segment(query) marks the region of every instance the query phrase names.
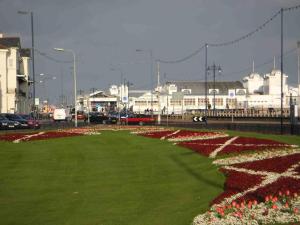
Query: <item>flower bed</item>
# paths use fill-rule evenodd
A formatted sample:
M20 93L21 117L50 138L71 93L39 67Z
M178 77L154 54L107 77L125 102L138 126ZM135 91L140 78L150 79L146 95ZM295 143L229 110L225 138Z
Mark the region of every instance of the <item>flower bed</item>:
M226 175L226 181L224 187L224 192L215 198L212 202L212 207L210 211L196 217L193 225L204 224L263 224L276 222L281 223L300 221L299 208L300 204L300 200L297 196L300 192L300 149L296 149L295 146L271 140L253 138L237 137L229 137L221 133L207 132L181 131L180 130L173 133L168 132L148 133L143 136L165 139L176 142L180 146L185 147L204 155L213 158L219 155L227 155L233 153L238 154L242 152L248 151L247 154L239 155L230 158L215 160L213 164L223 165L220 170ZM288 199L290 195L296 195L296 200ZM285 197L281 194L289 189Z
M68 137L78 136L100 134L93 128L73 128L75 129L70 129L53 131L29 133L20 133L10 134L0 135L0 140L9 141L15 143L17 143L27 141L41 140L57 138Z
M214 206L207 212L196 217L193 223L195 225L233 225L231 224L240 225L244 225L280 223L292 223L300 221L299 207L300 203L300 199L297 194L292 195L288 189L286 191L280 192L276 195L271 196L269 195L265 196L264 201L259 203L255 200L244 201L239 203L235 202L219 207L220 206Z
M167 140L168 138L168 141L177 142L188 141L199 140L214 139L223 137L227 137L228 135L224 133L220 132L200 132L184 130L178 130L180 131L166 137Z
M237 137L224 137L222 138L218 138L207 140L187 141L177 144L190 149L206 156L214 157L217 155L222 155L234 153L238 153L246 151L263 151L272 149L292 148L296 146L291 145L270 140L262 139L251 138Z
M141 136L153 138L159 138L159 139L164 137L173 133L175 131L167 130L165 131L155 131L145 132L138 134Z
M216 198L213 202L215 204L219 204L223 205L230 202L235 201L253 200L254 199L260 202L263 200L263 196L268 195L274 195L280 191L290 189L292 193L300 193L300 175L299 171L300 159L300 153L286 156L267 159L251 162L236 164L233 166L225 166L221 168L221 171L226 174L227 178L224 189L224 193ZM255 179L249 179L249 175L257 177ZM230 196L228 193L232 193L236 192ZM239 193L235 194L238 189ZM259 179L261 179L259 183Z

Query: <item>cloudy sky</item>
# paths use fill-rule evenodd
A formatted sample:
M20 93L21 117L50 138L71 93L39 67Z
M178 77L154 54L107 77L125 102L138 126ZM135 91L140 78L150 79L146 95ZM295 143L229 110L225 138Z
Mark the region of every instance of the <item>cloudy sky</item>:
M300 0L149 0L4 0L0 0L0 31L8 36L20 36L23 48L31 46L30 16L17 14L18 10L34 11L35 48L47 55L36 54L36 76L38 81L40 72L45 74L49 77L56 76L56 80L47 80L44 87L37 83L37 95L43 97L47 94L51 100L57 102L61 94L72 96L72 64L65 62L72 60L71 55L66 53L56 52L52 48L57 47L74 50L77 56L78 82L78 88L88 93L91 88L106 89L112 84L119 84L121 79L121 71L126 79L133 83L135 89L149 89L152 83L156 82L155 67L151 79L151 51L153 56L153 61L159 59L167 61L179 60L193 53L206 43L220 43L236 39L254 30L274 15L282 7L289 7L299 5ZM208 52L208 61L210 65L214 62L222 67L223 72L216 80L240 80L252 71L252 61L255 60L256 72L263 73L269 72L273 67L273 56L280 56L280 16L278 16L263 29L252 36L233 45L222 47L209 47ZM300 39L300 9L284 13L284 51L289 53L285 57L284 70L289 76L288 83L296 85L297 81L297 43ZM180 63L161 63L162 80L204 80L204 50L193 57ZM53 59L62 61L62 63L55 62ZM276 64L280 68L279 58Z

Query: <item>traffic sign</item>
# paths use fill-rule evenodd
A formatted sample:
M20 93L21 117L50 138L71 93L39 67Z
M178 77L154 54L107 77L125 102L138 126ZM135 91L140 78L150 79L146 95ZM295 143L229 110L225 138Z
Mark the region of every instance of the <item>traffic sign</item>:
M194 116L193 118L193 122L206 122L206 117L198 116Z

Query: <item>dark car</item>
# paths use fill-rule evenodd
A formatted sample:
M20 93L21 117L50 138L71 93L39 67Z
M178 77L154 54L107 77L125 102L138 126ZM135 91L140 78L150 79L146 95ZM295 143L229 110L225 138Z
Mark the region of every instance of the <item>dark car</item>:
M14 129L15 127L14 122L9 120L4 116L0 114L0 129Z
M16 114L7 113L3 113L5 114L1 114L3 115L9 120L13 121L15 126L15 128L29 128L28 121L24 119L20 116Z
M116 116L112 115L107 115L109 116L102 114L104 113L95 112L91 112L89 115L89 117L90 123L105 124L116 124L118 120L118 118Z
M28 121L28 124L29 128L35 129L39 129L41 126L41 125L39 121L39 120L33 118L32 115L28 114L20 114L19 116Z

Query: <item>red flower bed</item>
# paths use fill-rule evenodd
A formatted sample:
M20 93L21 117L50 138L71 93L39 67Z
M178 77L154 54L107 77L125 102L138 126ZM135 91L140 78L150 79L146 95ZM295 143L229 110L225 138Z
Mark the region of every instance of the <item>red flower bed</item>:
M27 135L31 135L36 134L38 133L14 133L12 134L8 134L0 135L0 140L8 141L12 141L23 138L24 137Z
M258 202L262 202L265 200L265 196L269 196L270 195L274 196L278 195L279 192L285 193L288 189L291 195L294 193L299 193L300 191L300 181L296 179L282 177L284 178L280 178L275 182L264 187L257 189L257 190L242 197L237 199L238 202L256 199Z
M248 169L256 171L264 171L282 173L284 172L293 165L294 165L300 162L300 154L293 154L295 155L290 155L286 156L273 158L256 161L237 164L234 166L236 167Z
M20 133L10 134L0 135L0 140L9 141L11 142L19 140L23 141L42 140L56 138L66 137L79 136L83 135L84 134L76 133L71 133L66 131L64 132L48 131L50 132L40 133Z
M254 175L240 172L231 170L221 169L221 170L226 176L226 180L224 186L225 191L211 202L214 204L217 204L221 202L226 198L241 192L261 183L262 179L262 177L258 175ZM251 195L251 199L254 199Z
M211 152L212 153L217 147L218 149L218 145L205 145L201 144L201 145L197 143L185 142L181 142L183 143L178 143L179 146L185 147L192 150L205 156L209 156Z
M249 137L240 137L236 139L232 144L251 144L262 145L260 144L265 145L273 145L278 146L287 145L289 144L282 143L277 141L265 139L261 139Z
M276 149L286 147L291 147L290 145L271 140L251 138L238 137L231 143L223 148L218 154L218 155L234 153L239 153L244 151L248 151L252 150L257 151L261 151L271 149ZM188 141L177 144L184 147L185 147L202 154L207 156L220 146L226 143L226 142L233 137L225 137L221 138L217 138L213 139L203 140Z
M193 145L214 145L219 146L223 144L230 139L232 138L230 137L222 137L220 138L210 139L198 140L186 141L179 143L182 144L180 143L185 143Z
M225 199L233 196L238 193L246 192L244 195L233 200L239 202L252 200L256 200L260 202L264 201L264 197L267 195L276 195L280 192L288 190L292 193L300 193L300 153L287 156L279 157L257 161L237 164L231 167L222 168L221 170L227 177L224 188L226 190L220 195L214 199L212 203L221 203ZM244 171L235 171L240 169Z
M50 131L52 132L47 132L43 134L36 136L34 136L28 139L23 140L25 141L40 140L41 140L57 138L68 137L78 136L82 136L83 134L76 133L60 132L56 132Z
M213 132L202 132L192 131L184 130L180 130L178 133L168 136L167 139L178 138L182 138L196 136L211 136L209 135L213 136L217 133Z
M238 145L232 144L227 146L218 153L218 155L221 155L234 153L238 153L246 151L262 151L270 149L278 149L283 147L281 146L269 146L251 145L252 146L246 145Z
M141 136L153 138L161 138L163 137L171 134L175 132L173 131L160 131L156 132L150 132L138 134Z

